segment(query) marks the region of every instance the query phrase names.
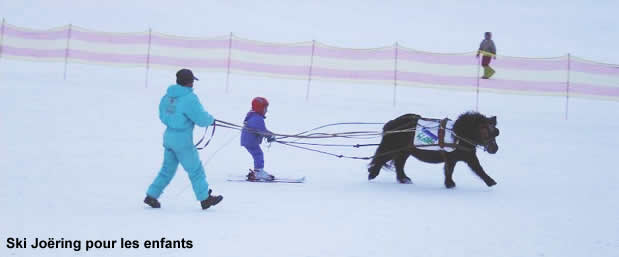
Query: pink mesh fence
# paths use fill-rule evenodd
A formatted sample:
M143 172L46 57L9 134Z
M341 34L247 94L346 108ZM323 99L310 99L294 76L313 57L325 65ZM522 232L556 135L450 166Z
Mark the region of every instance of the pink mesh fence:
M198 70L221 71L229 73L243 73L306 80L331 80L372 83L381 85L446 88L504 93L515 93L555 95L570 97L589 97L619 100L619 65L598 63L569 55L551 58L530 58L499 56L489 64L498 72L490 79L481 79L480 61L473 52L449 54L423 52L407 48L398 44L374 49L350 49L331 46L314 41L286 44L253 41L232 35L210 38L193 38L168 35L149 31L134 33L115 33L94 31L71 25L45 30L36 30L14 26L3 21L0 32L0 58L62 62L66 64L71 62L116 65L150 68L176 69L186 67Z

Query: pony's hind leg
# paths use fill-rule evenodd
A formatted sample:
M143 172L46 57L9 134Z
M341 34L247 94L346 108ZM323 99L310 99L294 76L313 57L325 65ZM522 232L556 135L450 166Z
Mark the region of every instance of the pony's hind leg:
M379 173L382 167L384 167L387 162L391 160L395 160L398 156L400 154L397 149L405 148L412 137L413 132L385 134L382 139L368 168L368 179L371 180L375 178ZM383 132L395 131L413 127L415 126L416 122L415 118L420 116L412 114L407 114L399 117L386 123L383 127ZM403 159L402 166L405 161L405 159Z
M380 171L387 163L387 162L393 158L393 153L390 153L389 141L388 138L383 138L373 157L368 169L369 174L368 175L368 180L372 180L378 176Z
M399 183L406 184L412 184L412 182L410 178L405 174L404 169L405 164L409 156L409 152L399 152L394 159L395 169L396 167L397 180Z
M372 180L378 176L380 171L385 164L389 161L389 157L385 156L375 156L370 164L369 168L368 169L369 174L368 175L368 180Z

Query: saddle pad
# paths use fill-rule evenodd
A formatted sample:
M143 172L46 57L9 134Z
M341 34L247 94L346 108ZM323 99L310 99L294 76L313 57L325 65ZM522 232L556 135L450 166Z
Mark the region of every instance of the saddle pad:
M446 146L442 149L439 145L439 137L438 139L439 131L440 121L418 120L416 130L413 139L413 145L418 148L425 150L430 150L437 151L441 150L449 152L453 151L456 149L453 147ZM445 132L444 142L446 145L451 144L455 144L455 139L450 131L453 128L454 122L450 120L448 120L446 125L447 129Z

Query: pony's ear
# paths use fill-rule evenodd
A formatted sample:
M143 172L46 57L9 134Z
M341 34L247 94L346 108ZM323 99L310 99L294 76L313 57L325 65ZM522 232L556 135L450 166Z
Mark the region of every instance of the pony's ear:
M496 116L493 116L489 118L490 123L496 126L497 124L497 120Z

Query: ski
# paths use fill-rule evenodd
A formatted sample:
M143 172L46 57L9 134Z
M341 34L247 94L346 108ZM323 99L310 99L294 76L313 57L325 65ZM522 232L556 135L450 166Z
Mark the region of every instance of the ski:
M258 180L250 180L245 176L232 176L227 179L227 181L236 182L242 182L263 183L304 183L305 181L305 177L297 178L281 178L275 177L275 179L270 181Z

